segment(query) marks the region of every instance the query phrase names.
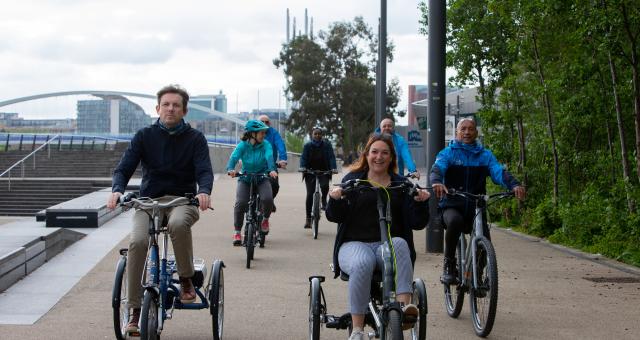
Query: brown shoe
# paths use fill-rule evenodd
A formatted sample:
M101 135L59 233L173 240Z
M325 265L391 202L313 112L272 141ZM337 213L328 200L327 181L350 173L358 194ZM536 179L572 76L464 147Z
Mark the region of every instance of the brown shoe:
M129 321L126 327L125 332L131 335L135 334L139 334L139 325L138 327L141 312L141 308L134 308L131 313L129 317Z
M180 277L180 300L183 304L195 302L196 298L196 294L195 289L191 281L191 278L186 278Z
M404 330L408 330L412 328L415 324L418 318L419 311L417 307L413 304L407 304L402 307L403 314L403 318L402 329Z

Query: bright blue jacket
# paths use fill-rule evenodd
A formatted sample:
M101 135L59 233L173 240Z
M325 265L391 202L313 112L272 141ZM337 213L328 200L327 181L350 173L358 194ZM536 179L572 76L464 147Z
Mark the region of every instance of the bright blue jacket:
M271 143L265 140L261 143L253 145L247 141L241 141L234 150L226 166L227 171L234 170L235 166L239 160L242 160L242 172L249 173L268 173L276 170ZM240 180L248 182L248 178L241 177Z
M486 194L486 177L490 177L494 183L510 190L519 185L519 182L498 162L496 158L490 150L486 149L479 143L467 144L454 140L449 146L439 152L431 170L430 181L433 184L443 184L448 188L453 188L459 191L469 192L475 194ZM441 208L455 207L463 209L469 209L467 201L458 197L448 198L445 196L440 203Z
M404 173L405 165L409 173L417 172L416 166L413 160L407 143L403 137L397 133L393 131L392 138L393 142L397 156L398 174L404 177ZM377 133L381 133L381 129L379 127L374 131Z
M277 130L270 126L266 133L265 139L272 145L273 151L273 156L274 162L280 161L282 160L287 161L287 157L286 148L285 144Z

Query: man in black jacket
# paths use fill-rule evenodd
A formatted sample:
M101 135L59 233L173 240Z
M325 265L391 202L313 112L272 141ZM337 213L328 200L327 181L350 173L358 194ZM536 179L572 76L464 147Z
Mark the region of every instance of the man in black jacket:
M138 131L135 135L114 172L112 182L112 192L106 206L111 209L115 208L138 164L142 163L142 180L139 194L144 197L150 197L163 203L192 192L198 198L200 210L205 211L210 205L210 197L213 181L213 174L207 141L202 133L190 127L182 118L187 114L188 92L177 85L170 85L161 89L157 94L158 104L156 108L159 118L155 123ZM198 208L191 206L178 206L161 212L168 220L167 226L173 245L181 287L180 298L183 303L195 302L196 294L190 278L194 275L191 227L199 218ZM148 215L142 211L135 211L127 261L128 305L132 310L126 332L137 334L142 295L141 281L148 245Z

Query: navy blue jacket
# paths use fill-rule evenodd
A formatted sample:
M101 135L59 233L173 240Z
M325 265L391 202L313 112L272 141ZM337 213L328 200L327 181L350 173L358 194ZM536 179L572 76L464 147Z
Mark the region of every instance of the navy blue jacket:
M335 156L332 145L329 141L323 139L320 147L321 147L323 152L324 158L326 165L326 169L312 169L315 170L332 170L337 169ZM305 143L300 159L300 168L305 168L309 169L308 164L310 153L312 148L317 148L312 141Z
M403 212L400 216L396 215L392 215L392 225L394 225L394 230L401 230L398 234L392 233L392 237L402 237L407 243L409 247L412 264L415 262L416 254L413 239L413 230L420 230L425 228L429 220L428 201L418 202L408 195L402 195L403 200L402 207ZM342 199L336 200L330 197L326 211L326 216L329 221L339 224L333 250L333 265L335 278L340 275L340 269L338 261L338 255L340 247L344 241L345 230L356 220L360 217L359 211L354 211L354 203L357 198L358 193L354 192L350 192ZM366 172L350 172L342 179L342 183L352 179L362 179L366 178ZM398 174L391 174L391 182L400 182L406 180ZM378 229L378 225L371 227Z
M135 134L113 174L112 183L112 192L119 192L124 193L127 184L139 163L142 165L142 179L140 190L140 196L155 198L167 195L183 196L187 193L197 194L202 193L210 194L213 182L213 174L207 141L201 132L192 128L188 124L179 132L172 135L160 127L157 122L141 129Z
M480 143L466 144L454 139L449 146L439 152L431 170L430 179L431 184L444 184L446 187L475 194L486 194L486 177L491 177L494 183L510 190L519 185L518 181L499 163L491 151L484 148ZM440 208L458 208L465 214L470 207L466 199L459 197L449 198L445 196L440 202Z

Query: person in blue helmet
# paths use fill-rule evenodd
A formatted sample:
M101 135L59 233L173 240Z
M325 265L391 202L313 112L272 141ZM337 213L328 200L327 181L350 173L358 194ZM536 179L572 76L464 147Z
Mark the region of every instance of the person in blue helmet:
M478 194L486 194L486 178L490 176L494 183L513 191L518 199L523 200L526 194L525 188L499 163L491 151L485 148L476 140L478 133L475 121L469 118L464 118L457 124L456 137L449 146L439 152L431 170L430 179L435 195L440 200L439 207L446 230L443 272L441 282L445 284L451 284L456 281L455 256L456 248L459 237L462 232L468 233L471 231L475 215L475 208L466 199L455 197L447 199L448 188ZM489 236L489 232L485 230L485 235Z
M392 136L393 143L397 153L398 175L405 176L404 170L407 168L408 174L406 175L419 179L420 175L416 168L415 162L413 160L406 141L402 136L395 132L395 121L391 118L385 118L380 122L380 126L374 131L377 133L385 133Z
M265 140L266 131L268 128L265 124L258 120L249 120L245 125L245 132L232 154L226 166L227 174L232 177L235 177L237 173L235 167L238 161L242 160L242 172L247 173L268 173L269 177L274 178L278 176L273 156L273 152L271 144ZM244 215L248 207L250 184L249 179L241 177L238 181L236 193L236 202L234 208L234 224L233 245L238 246L242 245L241 230L244 220ZM269 181L265 179L258 183L258 192L260 196L262 211L264 217L261 228L264 233L269 233L269 218L272 211L273 201L272 189Z
M274 162L276 163L276 172L278 168L286 169L287 164L287 155L286 146L278 131L275 128L271 127L270 119L268 115L261 115L257 118L269 128L266 131L265 139L272 145ZM279 191L279 181L277 177L270 179L272 187L274 201ZM274 203L273 208L273 212L275 212L276 208Z

